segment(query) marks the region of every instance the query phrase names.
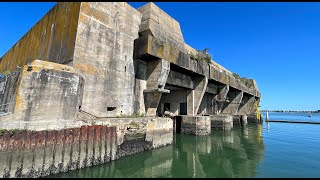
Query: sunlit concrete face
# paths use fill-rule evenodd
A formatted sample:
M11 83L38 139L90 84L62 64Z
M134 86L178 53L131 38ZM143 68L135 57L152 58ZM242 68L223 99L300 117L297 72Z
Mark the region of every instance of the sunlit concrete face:
M253 86L248 86L234 77L231 72L215 62L207 63L190 57L200 52L185 43L179 23L153 3L148 3L139 9L135 9L126 3L122 2L93 2L71 3L59 2L11 49L3 56L0 65L2 71L14 71L16 66L23 66L36 58L73 67L77 73L84 79L80 110L90 114L95 117L131 116L133 113L141 115L152 116L162 115L168 106L174 115L186 114L191 116L202 115L233 114L241 114L256 113L260 96L255 80L249 80ZM31 51L27 41L33 45L33 51ZM14 61L8 61L13 57Z

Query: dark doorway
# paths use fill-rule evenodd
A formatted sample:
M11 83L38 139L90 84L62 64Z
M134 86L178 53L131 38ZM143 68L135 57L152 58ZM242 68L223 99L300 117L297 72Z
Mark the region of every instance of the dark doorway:
M170 103L164 103L164 111L170 111Z
M175 116L175 122L174 120L175 126L175 131L176 133L180 133L181 131L181 118L182 120L181 116Z
M187 115L187 103L180 103L180 115Z

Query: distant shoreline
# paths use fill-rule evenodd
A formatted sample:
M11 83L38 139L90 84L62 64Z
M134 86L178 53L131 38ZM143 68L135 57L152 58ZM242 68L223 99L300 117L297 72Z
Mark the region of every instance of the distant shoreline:
M287 112L302 113L320 113L320 110L316 110L312 111L308 110L310 111L306 110L302 111L288 110L260 110L260 112Z

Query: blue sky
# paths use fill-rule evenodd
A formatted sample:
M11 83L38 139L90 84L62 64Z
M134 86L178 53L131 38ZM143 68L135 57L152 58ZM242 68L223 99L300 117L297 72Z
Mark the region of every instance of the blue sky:
M294 3L286 2L281 3L277 2L207 2L196 3L184 2L156 2L156 4L180 23L185 42L196 49L210 48L214 60L229 70L238 74L243 77L255 78L262 96L260 109L309 110L315 110L320 109L320 85L319 81L320 75L320 2L308 3L298 2ZM41 2L25 3L18 2L12 3L0 2L1 13L0 20L1 24L0 33L0 57L9 49L56 3L52 2L40 3ZM129 2L131 6L137 8L145 4L145 2Z

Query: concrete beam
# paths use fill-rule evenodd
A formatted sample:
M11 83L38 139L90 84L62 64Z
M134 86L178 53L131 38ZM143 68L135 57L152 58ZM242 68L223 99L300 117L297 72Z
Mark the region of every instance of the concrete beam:
M230 102L225 103L222 109L221 114L228 114L233 115L237 114L238 110L239 107L242 100L243 95L243 91L241 91L233 89L234 90L229 90L227 97L229 101Z
M249 95L245 93L243 96L243 98L240 105L238 109L238 114L241 115L249 114L250 113L253 106L254 98L255 100L254 96Z
M249 88L245 85L237 80L229 73L219 67L199 61L191 59L189 55L179 50L179 48L172 46L168 43L162 41L150 35L145 35L140 37L134 41L134 57L141 59L147 58L151 56L163 59L165 59L191 73L195 73L199 75L205 76L212 80L217 81L223 84L226 84L233 88L242 90L247 93L253 95L260 97L261 96L257 89L253 88Z
M212 83L208 82L207 88L206 89L206 93L208 93L216 95L218 94L218 86Z
M197 77L193 78L194 83L194 87L193 90L188 90L187 95L187 115L192 115L192 116L196 115L200 106L205 92L207 88L208 81L207 77Z
M194 85L193 84L192 78L190 76L174 71L170 70L170 72L167 80L167 84L168 84L181 87L189 89L192 89Z
M215 114L220 114L222 110L224 103L226 103L227 95L229 91L229 85L223 85L219 87L218 94L215 98L215 106L216 104L215 111L216 111Z
M149 61L148 60L147 69L147 88L148 90L152 90L159 89L164 90L165 85L167 81L168 76L170 71L170 62L163 59L157 59Z

